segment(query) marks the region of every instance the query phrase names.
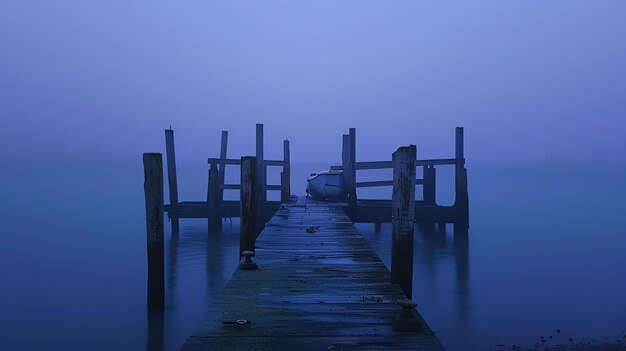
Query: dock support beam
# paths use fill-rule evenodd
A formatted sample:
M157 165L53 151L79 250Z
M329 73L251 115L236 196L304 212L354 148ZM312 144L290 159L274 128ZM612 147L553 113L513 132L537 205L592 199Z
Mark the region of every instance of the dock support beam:
M256 173L257 177L256 182L256 191L257 199L256 203L258 207L257 218L256 222L257 226L257 235L262 230L262 209L265 209L266 195L265 187L266 181L266 170L264 160L264 151L263 124L258 123L256 126Z
M220 195L221 197L219 178L219 174L215 160L210 164L208 184L207 200L208 210L208 222L209 232L217 232L221 230L222 218L221 220L220 206L221 202Z
M176 166L174 140L174 132L171 128L165 130L166 146L166 154L168 178L168 183L170 203L170 211L168 211L168 217L170 218L172 225L172 235L178 235L179 228L178 209L178 198Z
M409 299L412 298L413 254L415 205L416 161L416 147L413 145L406 147L400 147L397 151L393 153L393 182L392 205L392 249L391 272L391 282L398 284Z
M220 203L224 200L223 196L224 192L225 176L226 163L221 163L219 166L219 194L218 198ZM222 131L221 136L220 160L226 160L227 156L228 131Z
M351 128L349 129L350 161L350 172L351 184L350 188L351 194L350 193L349 203L354 206L356 206L357 199L356 186L356 128Z
M354 160L354 151L352 150L355 133L355 129L351 127L349 135L343 135L342 142L342 167L344 180L346 184L348 191L348 203L352 206L356 205L356 181L355 177L356 173Z
M423 200L426 205L436 205L436 170L433 165L423 166Z
M164 308L164 227L163 172L162 155L159 153L143 153L144 177L144 184L146 215L147 243L148 271L148 281L147 304L149 309L154 310L158 310Z
M467 177L467 171L465 167L464 150L464 132L463 127L457 127L455 136L455 156L456 160L455 179L455 201L454 206L456 214L455 213L454 232L456 234L467 234L469 226L469 203Z
M289 140L284 140L283 145L283 155L284 153L283 159L284 163L283 166L283 171L281 174L281 202L285 203L289 201L290 197L290 176L291 178L290 171L290 151Z
M255 243L257 232L258 207L257 200L258 199L257 188L258 171L257 167L258 163L255 157L246 156L241 158L241 177L240 200L241 207L240 234L240 260L243 251L249 251L255 252Z

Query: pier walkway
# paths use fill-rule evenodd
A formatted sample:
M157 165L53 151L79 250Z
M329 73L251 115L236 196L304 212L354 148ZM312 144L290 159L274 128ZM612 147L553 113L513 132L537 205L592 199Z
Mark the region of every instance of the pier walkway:
M420 332L396 332L392 330L392 319L402 310L395 301L406 298L399 286L390 283L390 273L338 203L315 202L301 198L280 207L257 238L254 262L258 264L258 270L236 270L218 300L211 306L205 319L195 333L187 339L181 350L443 350L441 343L419 315L417 315L424 329ZM236 320L248 320L248 324L235 324Z

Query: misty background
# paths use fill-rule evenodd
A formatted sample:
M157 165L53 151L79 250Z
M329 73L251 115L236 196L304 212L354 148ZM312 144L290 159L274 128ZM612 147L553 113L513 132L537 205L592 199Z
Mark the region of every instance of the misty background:
M417 143L419 158L446 157L453 155L454 126L465 126L467 162L546 162L550 160L572 162L624 161L626 101L626 40L625 1L473 1L469 2L413 1L69 1L1 0L0 5L0 133L0 157L4 159L140 159L143 152L164 150L163 130L171 125L176 131L177 158L181 161L205 162L206 157L218 155L220 130L230 130L229 158L254 153L254 123L265 123L266 157L282 157L282 139L291 139L293 163L340 160L341 136L350 127L357 127L358 160L388 159L399 145Z

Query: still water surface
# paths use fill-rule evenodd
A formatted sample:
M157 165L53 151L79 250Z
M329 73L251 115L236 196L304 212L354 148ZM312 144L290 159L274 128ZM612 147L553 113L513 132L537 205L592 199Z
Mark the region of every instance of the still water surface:
M210 303L218 296L237 265L238 221L225 221L223 233L207 233L205 220L182 220L180 239L174 242L166 226L166 309L163 316L149 316L145 308L146 270L145 231L141 160L133 162L8 162L0 171L0 212L2 227L0 254L0 350L176 350L199 323ZM489 350L499 344L531 346L541 337L611 340L626 333L626 254L626 185L626 167L619 165L572 166L564 165L469 165L471 227L468 240L455 239L449 226L447 235L426 233L417 228L415 245L414 296L420 311L449 350ZM206 192L206 170L201 162L179 165L179 195L184 200L201 200ZM390 226L356 225L388 266L390 261ZM303 194L306 174L328 165L293 165L293 193ZM452 203L452 173L442 169L438 174L439 203ZM383 188L360 194L369 197L387 197L390 190ZM373 173L364 177L384 179L391 175ZM278 174L269 174L269 182L278 182Z

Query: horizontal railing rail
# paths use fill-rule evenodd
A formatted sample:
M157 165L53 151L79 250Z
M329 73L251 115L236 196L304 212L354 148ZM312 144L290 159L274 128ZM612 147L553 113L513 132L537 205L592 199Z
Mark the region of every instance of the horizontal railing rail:
M209 158L208 160L208 164L225 165L241 165L241 160L239 159L225 159L213 158ZM276 166L283 167L288 162L281 160L265 160L263 161L266 166Z
M365 161L363 162L355 162L355 170L363 170L386 169L393 169L392 161ZM436 159L416 160L416 167L430 166L439 165L456 165L457 160L453 158L451 159ZM335 165L331 166L331 170L343 170L343 165Z

